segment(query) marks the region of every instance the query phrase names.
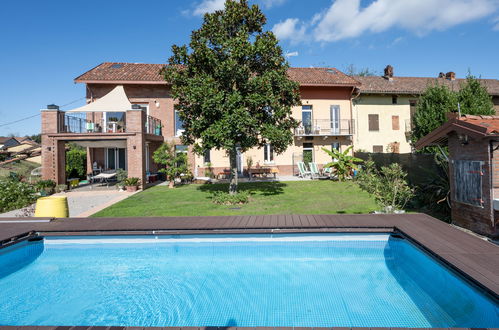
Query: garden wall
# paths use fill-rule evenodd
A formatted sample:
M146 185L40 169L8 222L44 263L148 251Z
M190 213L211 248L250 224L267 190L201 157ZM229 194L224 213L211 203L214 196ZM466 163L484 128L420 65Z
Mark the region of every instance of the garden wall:
M426 183L429 172L438 172L438 166L435 161L433 154L417 154L407 153L403 154L391 153L377 153L355 152L355 156L364 160L367 160L370 156L377 166L387 166L393 163L399 163L408 174L408 180L411 185L421 185Z

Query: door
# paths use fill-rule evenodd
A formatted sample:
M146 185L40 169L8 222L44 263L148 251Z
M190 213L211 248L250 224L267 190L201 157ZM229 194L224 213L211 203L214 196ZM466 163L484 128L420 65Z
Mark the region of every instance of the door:
M338 105L331 105L330 108L331 128L331 133L334 134L340 134L340 106Z
M106 153L106 168L108 169L115 170L119 168L126 170L126 149L122 148L107 148Z
M302 124L306 135L311 134L312 130L312 106L310 105L303 105L302 108Z
M237 154L236 161L238 174L243 174L244 154L241 152L241 148L237 148Z

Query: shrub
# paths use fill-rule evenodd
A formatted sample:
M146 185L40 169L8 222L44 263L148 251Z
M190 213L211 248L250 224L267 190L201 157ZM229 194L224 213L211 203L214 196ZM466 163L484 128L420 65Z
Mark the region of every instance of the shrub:
M77 177L78 178L85 178L86 174L87 155L85 149L79 147L71 146L69 151L66 152L66 176L69 178Z
M140 185L140 179L135 177L128 177L130 178L126 178L123 182L125 185L126 186L136 186Z
M53 193L55 186L56 188L56 183L52 180L39 180L35 185L37 191L44 195Z
M236 194L230 194L226 192L218 191L220 192L215 192L212 197L212 199L213 203L217 204L226 205L232 205L245 204L249 202L249 193L244 191L240 192Z
M349 154L353 146L351 146L342 152L335 149L329 150L325 148L321 149L334 159L333 161L329 163L324 166L326 168L330 167L334 169L334 172L340 182L349 177L353 174L353 170L359 169L356 163L362 163L363 160L350 155Z
M407 181L407 174L398 163L393 163L388 166L381 167L379 171L372 160L370 158L365 164L364 168L360 173L357 182L361 188L371 194L380 205L384 208L386 212L394 212L392 211L403 209L409 200L414 197L414 189L410 187Z
M123 169L120 168L116 170L116 174L117 182L118 184L123 183L128 176L127 171L126 171Z
M169 187L174 188L175 179L180 178L189 174L187 159L187 154L180 152L176 152L173 144L165 142L153 153L153 159L157 164L161 165L159 172L166 174L167 178L170 182Z
M27 183L18 180L10 179L0 179L0 212L5 212L27 206L34 202L37 198L35 190L33 186Z

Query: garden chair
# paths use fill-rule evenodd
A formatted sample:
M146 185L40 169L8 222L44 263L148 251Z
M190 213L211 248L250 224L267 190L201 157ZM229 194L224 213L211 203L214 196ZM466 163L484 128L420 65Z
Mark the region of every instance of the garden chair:
M310 162L309 165L311 176L312 179L317 178L320 176L319 168L315 162Z
M307 176L311 176L311 172L307 170L306 166L304 162L298 162L297 164L299 171L299 177L305 178Z

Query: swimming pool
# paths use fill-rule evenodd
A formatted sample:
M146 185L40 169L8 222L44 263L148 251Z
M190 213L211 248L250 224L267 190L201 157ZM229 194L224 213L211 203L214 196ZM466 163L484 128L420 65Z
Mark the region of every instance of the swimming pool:
M499 323L498 304L403 238L387 234L256 234L252 235L215 235L72 237L48 237L38 241L25 241L0 250L0 325L207 326L402 327L497 327Z

